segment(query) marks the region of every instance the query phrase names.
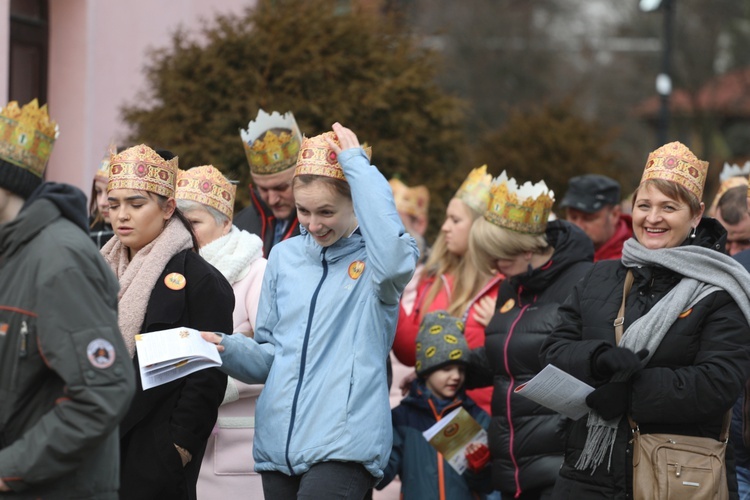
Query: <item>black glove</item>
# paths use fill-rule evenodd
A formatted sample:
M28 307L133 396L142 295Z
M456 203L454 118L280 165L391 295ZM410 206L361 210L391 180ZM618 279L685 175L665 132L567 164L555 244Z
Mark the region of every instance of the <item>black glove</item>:
M592 361L593 363L595 374L604 379L609 379L616 373L626 371L632 372L642 368L641 361L648 355L649 351L644 349L636 353L626 348L620 347L612 347L599 352Z
M586 404L607 421L617 416L625 414L629 410L630 404L630 383L626 381L621 382L612 382L605 384L591 392L586 398Z

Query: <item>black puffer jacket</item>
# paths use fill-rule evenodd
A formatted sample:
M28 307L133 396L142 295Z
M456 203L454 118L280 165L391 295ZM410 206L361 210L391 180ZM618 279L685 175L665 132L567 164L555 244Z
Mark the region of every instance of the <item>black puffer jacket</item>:
M559 431L560 415L512 392L515 387L528 381L542 369L538 356L541 345L558 324L558 309L573 287L591 266L594 250L591 240L578 227L563 221L555 221L548 224L546 237L555 250L550 261L539 269L505 280L500 287L495 315L486 329L485 349L477 350L472 358L484 364L485 370L480 385L494 384L492 404L492 421L489 431L492 465L493 487L505 493L514 494L519 491L549 487L554 484L562 459L563 448Z
M737 305L725 291L719 291L711 294L683 313L668 331L645 368L633 376L630 395L632 415L643 433L670 433L718 438L724 413L731 407L742 389L750 367L750 328ZM572 292L571 298L561 309L561 324L547 340L540 354L542 360L553 364L593 386L603 384L592 374L592 352L615 343L614 322L622 300L623 285L627 269L618 261L604 261L596 264ZM555 490L554 498L575 499L601 498L614 499L630 498L632 493L632 467L629 423L621 418L613 451L610 472L605 463L592 472L574 469L587 437L586 417L570 423L566 432L565 459ZM634 282L626 303L625 328L646 313L682 279L680 275L659 267L633 268ZM714 219L702 219L696 240L685 242L723 251L723 230ZM733 498L737 497L731 443L727 451L729 489Z

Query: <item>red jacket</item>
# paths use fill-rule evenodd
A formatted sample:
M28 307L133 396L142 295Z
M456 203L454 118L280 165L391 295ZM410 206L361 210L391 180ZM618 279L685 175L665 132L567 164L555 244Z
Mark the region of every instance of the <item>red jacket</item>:
M421 281L418 286L415 304L411 313L407 314L403 307L399 307L399 317L393 347L393 351L399 361L408 366L415 366L415 344L416 338L423 314L438 310L447 310L450 302L450 294L453 287L453 277L448 275L442 275L444 285L427 310L422 311L422 306L428 291L435 278L428 278ZM468 345L472 349L484 346L485 334L484 326L478 323L474 316L474 304L487 295L495 302L499 286L504 276L497 275L473 298L468 309L469 313L465 321L465 330L464 334ZM468 391L467 395L472 399L485 411L491 414L491 406L492 386Z
M615 232L611 238L595 251L594 262L611 259L620 259L622 256L622 249L625 241L633 236L632 225L632 216L625 214L621 214L620 219L617 224Z

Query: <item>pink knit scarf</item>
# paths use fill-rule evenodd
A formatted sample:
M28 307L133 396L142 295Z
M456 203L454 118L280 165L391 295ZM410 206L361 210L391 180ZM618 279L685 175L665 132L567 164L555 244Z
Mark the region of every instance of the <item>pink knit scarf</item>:
M131 262L128 255L128 248L116 237L112 238L100 251L119 280L120 286L118 297L118 324L131 358L135 356L135 335L139 334L143 323L151 294L157 281L170 259L179 252L192 247L192 238L190 233L179 220L171 219L159 236L135 254Z

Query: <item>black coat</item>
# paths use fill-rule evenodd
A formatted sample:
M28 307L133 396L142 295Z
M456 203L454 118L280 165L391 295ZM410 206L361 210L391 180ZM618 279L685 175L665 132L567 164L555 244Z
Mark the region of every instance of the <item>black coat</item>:
M717 290L683 313L668 331L645 368L632 377L630 390L631 414L643 433L669 433L718 438L724 414L738 397L750 368L750 328L737 305L726 292ZM543 359L595 387L607 381L597 379L592 368L593 353L615 343L614 322L622 300L623 285L627 269L618 261L605 261L596 264L572 292L571 298L561 309L561 325L547 340L540 354ZM568 424L565 440L565 458L555 489L555 498L583 499L588 498L628 498L632 493L632 448L629 443L630 428L626 418L621 418L612 455L612 464L609 472L606 462L595 470L575 470L575 464L581 453L587 436L586 417ZM634 282L626 303L624 329L646 313L681 280L682 276L662 267L633 268ZM698 236L692 243L719 250L723 249L722 230L713 219L704 219L699 227ZM736 498L736 480L734 472L731 442L727 452L729 489Z
M251 189L251 203L235 215L232 223L240 229L259 236L263 242L263 256L267 259L273 246L273 242L276 226L279 222L254 189ZM281 241L300 234L298 217L294 210L287 220L288 225Z
M121 499L143 500L150 499L196 499L195 487L207 440L211 434L226 388L226 376L216 368L202 370L166 384L143 391L136 355L134 362L137 378L137 391L130 409L120 426L121 444ZM169 261L157 282L149 300L142 331L149 332L179 327L231 333L233 325L234 294L230 285L220 273L193 251L186 250L177 254ZM186 278L186 286L180 290L169 289L163 280L169 273L180 273ZM192 453L192 460L183 468L174 442Z
M558 414L514 393L513 389L534 377L543 367L538 356L541 345L558 324L558 309L573 287L592 265L594 250L591 240L578 227L563 221L548 223L546 234L548 241L555 249L550 261L539 269L505 280L499 290L495 314L486 329L484 360L477 358L484 364L483 385L493 384L492 421L488 432L492 459L493 488L508 493L550 487L554 484L562 459L563 448L559 431L561 418Z

